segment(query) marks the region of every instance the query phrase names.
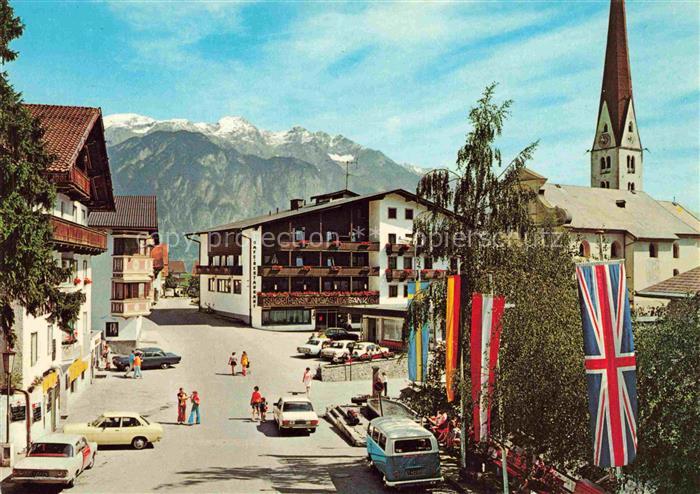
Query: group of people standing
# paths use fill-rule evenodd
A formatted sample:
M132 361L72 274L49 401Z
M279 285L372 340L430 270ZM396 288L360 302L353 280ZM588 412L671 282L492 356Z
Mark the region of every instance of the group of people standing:
M142 355L140 352L136 352L132 350L129 356L129 365L125 372L124 377L130 377L129 375L133 370L133 378L142 378L141 366L142 364Z
M196 417L196 424L198 425L201 423L200 408L201 399L197 391L192 391L189 397L181 386L177 394L178 411L177 424L184 424L187 408L188 401L191 402L191 409L189 417L187 421L188 425L193 425Z
M268 411L268 407L266 398L261 395L260 391L258 386L254 386L250 401L252 418L251 417L252 422L259 421L262 423L266 422L266 412Z
M240 360L240 364L242 369L241 374L245 376L250 373L250 361L246 351L243 351ZM236 352L232 352L231 356L229 358L228 364L231 368L231 375L236 375L236 368L238 365L238 360Z

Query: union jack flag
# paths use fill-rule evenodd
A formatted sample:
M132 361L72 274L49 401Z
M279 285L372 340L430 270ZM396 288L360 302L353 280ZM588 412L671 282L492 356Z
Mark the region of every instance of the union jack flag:
M601 467L615 467L630 464L635 460L637 445L637 414L636 365L628 295L624 265L620 262L577 264L577 274L583 327L586 375L589 399L590 422L593 439L594 464Z

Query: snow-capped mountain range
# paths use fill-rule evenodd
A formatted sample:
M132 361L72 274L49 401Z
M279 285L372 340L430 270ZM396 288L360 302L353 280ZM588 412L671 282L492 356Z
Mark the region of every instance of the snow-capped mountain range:
M105 135L108 146L116 194L157 194L159 219L161 234L188 232L289 207L290 198L303 198L345 188L347 170L348 189L361 193L399 188L414 191L419 178L427 170L413 165L399 164L377 150L367 148L341 135L332 136L324 132L312 132L297 126L281 133L260 129L241 117L225 117L214 123L197 123L182 119L158 120L138 114L117 114L104 117ZM188 250L188 243L184 241L177 245L171 245L171 258L192 258L196 253Z

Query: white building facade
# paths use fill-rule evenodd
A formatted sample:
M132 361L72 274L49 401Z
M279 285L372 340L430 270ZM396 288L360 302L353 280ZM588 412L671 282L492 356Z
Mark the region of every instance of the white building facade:
M200 247L198 273L200 277L200 307L238 319L257 328L311 330L349 324L358 327L362 320L359 314L348 316L349 306L379 306L406 307L408 299L408 285L423 276L444 276L448 266L415 255L413 236L413 220L427 209L426 202L403 189L361 196L346 190L314 197L307 206L300 200L293 200L289 210L216 227L196 234ZM400 326L398 333L386 333L400 342Z

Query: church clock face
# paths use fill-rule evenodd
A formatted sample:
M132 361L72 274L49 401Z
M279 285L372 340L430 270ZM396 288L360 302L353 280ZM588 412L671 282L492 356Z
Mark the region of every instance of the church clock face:
M609 145L610 143L610 137L608 133L602 133L599 138L598 142L601 147L605 147Z

